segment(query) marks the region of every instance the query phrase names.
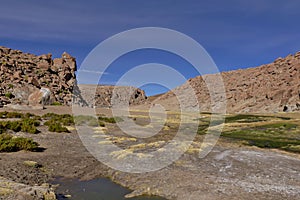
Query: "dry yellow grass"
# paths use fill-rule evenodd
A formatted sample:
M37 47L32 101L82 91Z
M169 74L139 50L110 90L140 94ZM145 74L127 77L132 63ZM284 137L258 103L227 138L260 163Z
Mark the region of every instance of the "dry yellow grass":
M181 160L176 160L174 163L176 166L181 167L185 165L185 161Z
M69 130L67 131L72 131L76 129L74 126L64 126Z
M93 127L94 133L104 134L107 133L108 129L105 127L95 127L94 129Z
M138 140L136 138L128 137L110 137L109 139L113 141L115 143L130 142L135 142Z
M170 127L165 125L163 128L164 131L166 131L170 130Z
M154 128L152 124L147 124L149 125L140 126L140 128Z
M8 188L0 187L0 196L6 196L13 193L14 191L13 190Z
M159 141L155 142L147 143L142 143L130 146L129 149L136 150L144 149L149 148L158 148L166 143L164 142L166 141Z
M113 143L109 140L105 140L103 141L99 141L98 144L103 145L107 144L111 144Z
M150 158L154 156L150 154L140 153L135 153L136 156L140 158Z
M123 149L125 150L115 151L109 154L112 156L117 159L123 159L129 155L132 155L133 153L133 151L129 149Z
M150 117L146 115L130 115L127 117L132 118L141 118L146 119L144 118L148 119Z

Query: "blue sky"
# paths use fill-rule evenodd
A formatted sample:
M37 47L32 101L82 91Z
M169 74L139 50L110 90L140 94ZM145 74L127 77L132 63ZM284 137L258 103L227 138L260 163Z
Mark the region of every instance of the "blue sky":
M36 54L52 53L54 57L58 57L65 51L76 57L79 66L90 51L102 41L115 34L129 29L149 26L169 28L183 33L191 37L200 43L212 57L221 71L226 71L241 68L252 67L271 62L278 57L283 57L300 50L300 28L299 24L300 14L300 1L296 0L255 0L251 1L241 0L212 0L208 1L196 0L181 1L177 0L153 0L149 1L143 0L109 0L105 1L99 0L55 0L51 1L29 0L24 1L14 0L2 0L1 4L0 21L0 45ZM103 83L108 84L112 83L120 77L123 72L135 65L150 62L158 62L176 67L188 66L188 63L173 55L162 52L149 50L142 52L136 52L116 60L110 70L103 79ZM183 71L187 79L199 75L190 67L185 67ZM145 87L148 95L162 92L163 88L155 87Z

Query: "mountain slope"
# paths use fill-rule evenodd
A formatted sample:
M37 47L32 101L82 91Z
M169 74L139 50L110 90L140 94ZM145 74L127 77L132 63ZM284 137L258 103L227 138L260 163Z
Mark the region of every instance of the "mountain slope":
M300 51L294 55L290 55L285 58L278 58L272 63L260 66L261 67L251 68L226 72L221 73L226 91L227 112L267 112L290 111L300 111ZM206 75L193 78L189 80L184 84L165 94L155 101L157 103L161 103L169 107L174 107L176 99L174 93L175 91L184 94L188 100L189 96L187 89L189 84L193 88L198 98L201 111L211 111L210 96L204 80L209 78L213 80L215 75Z

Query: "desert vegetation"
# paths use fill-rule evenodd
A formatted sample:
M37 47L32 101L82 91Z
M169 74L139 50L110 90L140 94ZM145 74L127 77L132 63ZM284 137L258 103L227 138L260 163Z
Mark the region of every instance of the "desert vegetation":
M221 135L221 138L227 139L231 142L240 141L245 145L256 146L262 148L272 148L299 153L300 153L300 129L299 122L294 120L290 117L274 116L255 115L245 114L239 114L233 115L225 116L225 126L224 130ZM207 114L205 118L200 119L200 124L198 128L198 134L202 135L206 134L210 121L210 114ZM216 125L219 123L211 123Z
M29 113L9 112L3 111L5 112L0 112L0 119L7 119L4 121L0 121L0 134L6 132L7 130L11 130L15 132L19 132L20 131L35 134L39 133L39 130L37 128L42 122L44 126L48 126L48 130L51 132L69 132L66 126L85 125L94 127L98 126L105 127L105 123L116 123L123 120L122 118L116 117L110 117L100 116L96 118L92 116L81 115L77 116L73 116L69 114L62 114L48 113L41 116L36 115Z
M38 120L29 118L27 117L22 118L22 119L14 121L0 121L0 134L6 132L7 130L11 130L15 132L19 132L20 131L29 133L33 134L37 134L39 131L36 127L40 125L40 123Z
M39 147L39 144L35 142L31 139L20 137L14 137L11 135L7 134L3 133L5 134L0 134L0 152L14 152L22 150L31 151L37 151Z

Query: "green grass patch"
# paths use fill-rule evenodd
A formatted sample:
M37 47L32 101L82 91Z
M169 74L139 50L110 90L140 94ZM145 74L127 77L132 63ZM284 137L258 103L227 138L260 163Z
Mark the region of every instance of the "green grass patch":
M297 152L298 145L300 145L300 133L297 124L279 122L281 123L275 123L247 128L243 128L222 133L222 137L230 138L245 141L247 145L255 146L263 148L275 148L284 150L289 151Z
M228 116L225 118L225 123L232 123L236 122L243 123L249 123L265 121L267 120L266 117L266 116L249 115L244 114L238 114L240 115Z
M30 151L34 151L38 150L39 146L39 144L35 142L31 139L19 137L12 137L11 135L7 134L1 134L0 137L0 152L14 152L22 150Z
M101 121L109 123L114 123L121 122L124 120L120 117L108 117L100 116L99 115L98 120Z
M200 135L205 135L207 132L207 130L209 126L209 124L200 124L198 127L198 132L196 132Z
M287 117L283 117L269 116L257 115L241 114L237 114L239 115L230 116L226 116L225 121L225 123L236 123L234 122L241 123L249 123L258 122L267 121L273 119L289 120L292 118Z
M290 123L286 123L280 122L281 123L276 123L263 125L255 127L258 129L262 129L277 130L287 130L296 129L297 127L297 125L295 124Z
M282 148L284 150L297 153L300 153L300 145L292 145L290 144Z

